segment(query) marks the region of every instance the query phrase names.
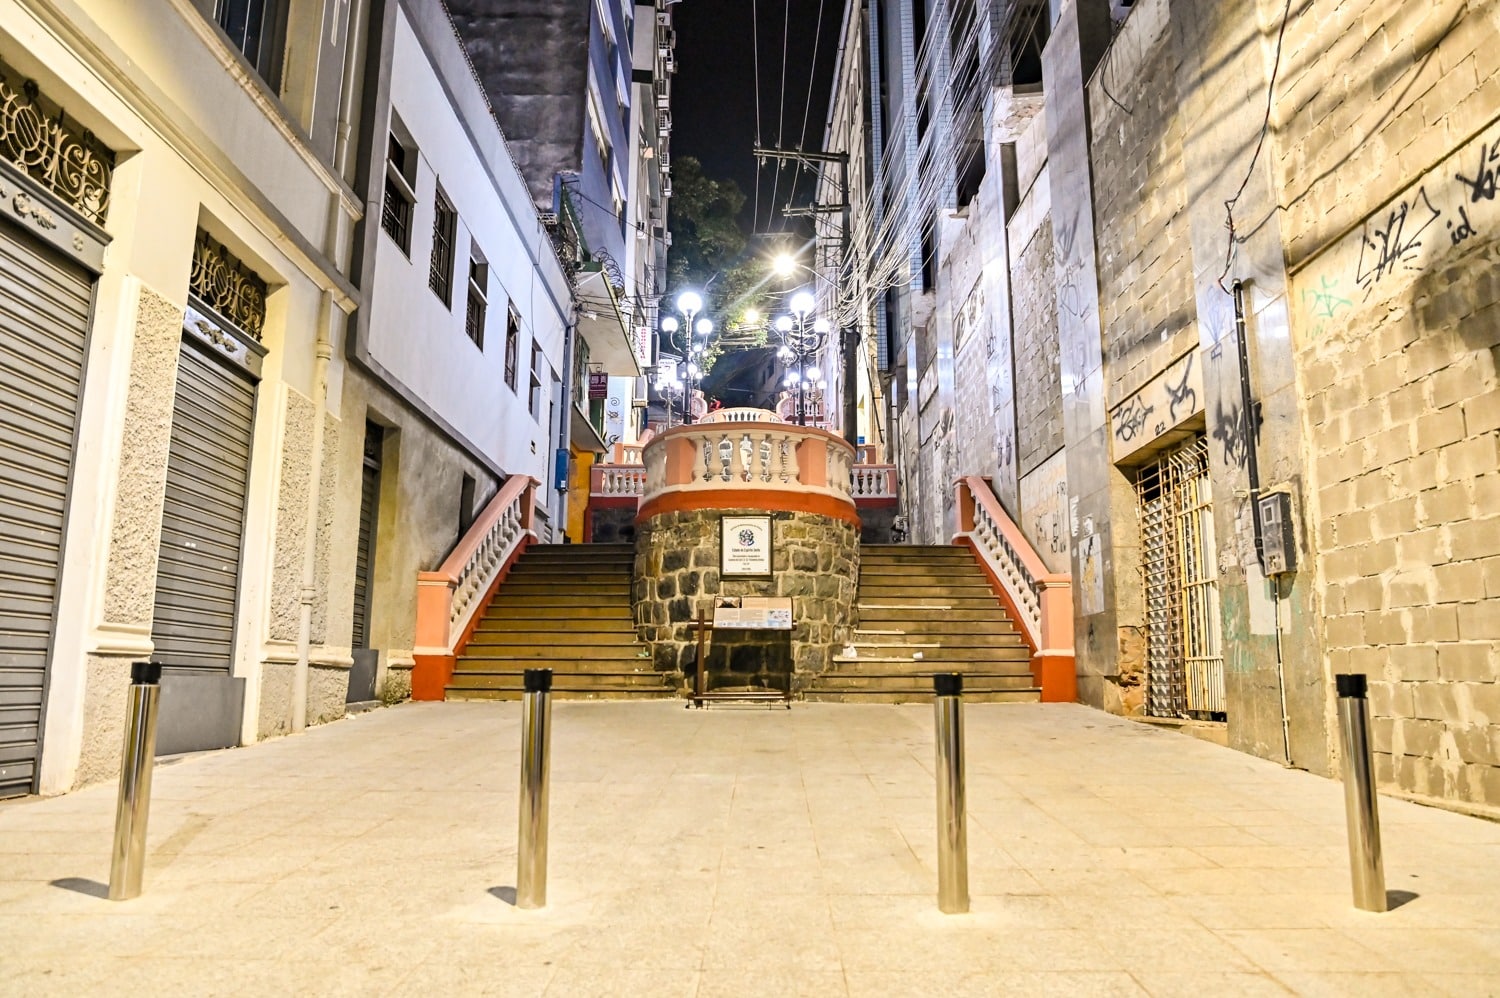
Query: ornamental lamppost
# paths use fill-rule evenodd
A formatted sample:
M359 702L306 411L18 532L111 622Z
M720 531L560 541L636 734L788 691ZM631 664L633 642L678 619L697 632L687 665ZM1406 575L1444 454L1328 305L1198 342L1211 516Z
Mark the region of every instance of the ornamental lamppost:
M793 296L790 302L791 314L779 316L774 325L784 342L777 355L790 366L784 378L783 386L796 392L796 413L798 425L806 426L806 394L811 388L825 389L826 384L818 367L810 363L816 356L830 328L826 319L811 315L816 304L813 295L804 291Z
M658 381L658 388L665 394L681 394L683 405L682 424L689 424L695 421L691 410L691 401L694 388L703 376L702 363L708 337L716 327L710 318L699 315L703 307L702 297L696 292L688 290L678 295L675 301L676 310L686 320L681 325L675 316L669 315L662 318L660 327L671 339L679 329L685 329L684 363L681 370L684 377L678 376L666 382ZM669 427L671 407L668 403Z

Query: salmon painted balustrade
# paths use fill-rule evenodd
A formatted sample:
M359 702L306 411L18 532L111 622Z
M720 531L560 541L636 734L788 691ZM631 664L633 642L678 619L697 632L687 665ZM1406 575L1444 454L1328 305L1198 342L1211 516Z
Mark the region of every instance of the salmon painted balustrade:
M520 553L536 539L534 502L539 481L519 474L507 480L437 571L417 574L417 609L412 696L419 700L441 700L458 652L467 641L488 600Z
M1032 668L1044 702L1070 702L1076 699L1076 678L1074 650L1072 584L1070 575L1049 572L1042 560L1019 527L1008 516L991 489L988 478L970 476L957 481L960 530L953 540L971 547L978 556L996 592L1008 608L1032 654Z
M820 513L858 523L850 487L855 448L838 436L816 428L781 423L725 421L678 426L655 437L643 450L645 477L639 518L675 511L720 508L757 508Z

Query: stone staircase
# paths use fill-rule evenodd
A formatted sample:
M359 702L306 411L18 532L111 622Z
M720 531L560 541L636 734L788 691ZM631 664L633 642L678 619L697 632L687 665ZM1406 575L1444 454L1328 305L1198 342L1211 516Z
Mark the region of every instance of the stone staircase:
M446 692L446 699L520 699L523 689L523 671L528 668L553 668L555 697L561 699L661 698L675 696L676 691L653 666L648 647L637 641L632 616L633 545L533 545L519 557L458 659Z
M804 693L808 700L895 703L932 699L932 675L937 672L963 673L965 700L981 702L1035 702L1041 698L1030 668L1030 652L971 551L963 546L863 545L857 594L859 626L850 653L838 655L829 671L815 680Z

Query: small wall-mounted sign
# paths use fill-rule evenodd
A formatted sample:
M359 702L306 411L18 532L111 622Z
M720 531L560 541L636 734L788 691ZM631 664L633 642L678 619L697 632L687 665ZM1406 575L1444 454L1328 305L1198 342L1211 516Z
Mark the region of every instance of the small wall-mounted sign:
M609 374L601 372L591 372L588 377L589 400L606 399L609 394Z
M768 516L723 516L721 520L721 577L769 577L772 573L772 518Z

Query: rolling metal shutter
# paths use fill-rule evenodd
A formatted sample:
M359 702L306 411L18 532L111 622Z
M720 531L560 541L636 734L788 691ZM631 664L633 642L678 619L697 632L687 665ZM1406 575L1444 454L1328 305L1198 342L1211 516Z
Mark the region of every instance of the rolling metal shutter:
M173 670L228 674L233 666L236 613L255 400L255 382L243 373L206 355L194 340L185 340L181 351L174 404L153 627L156 660Z
M383 429L375 424L367 424L362 471L362 485L353 609L353 624L351 647L357 649L369 648L368 617L374 565L374 549L378 512Z
M0 797L30 793L34 789L69 484L93 282L86 270L8 230L0 233Z

